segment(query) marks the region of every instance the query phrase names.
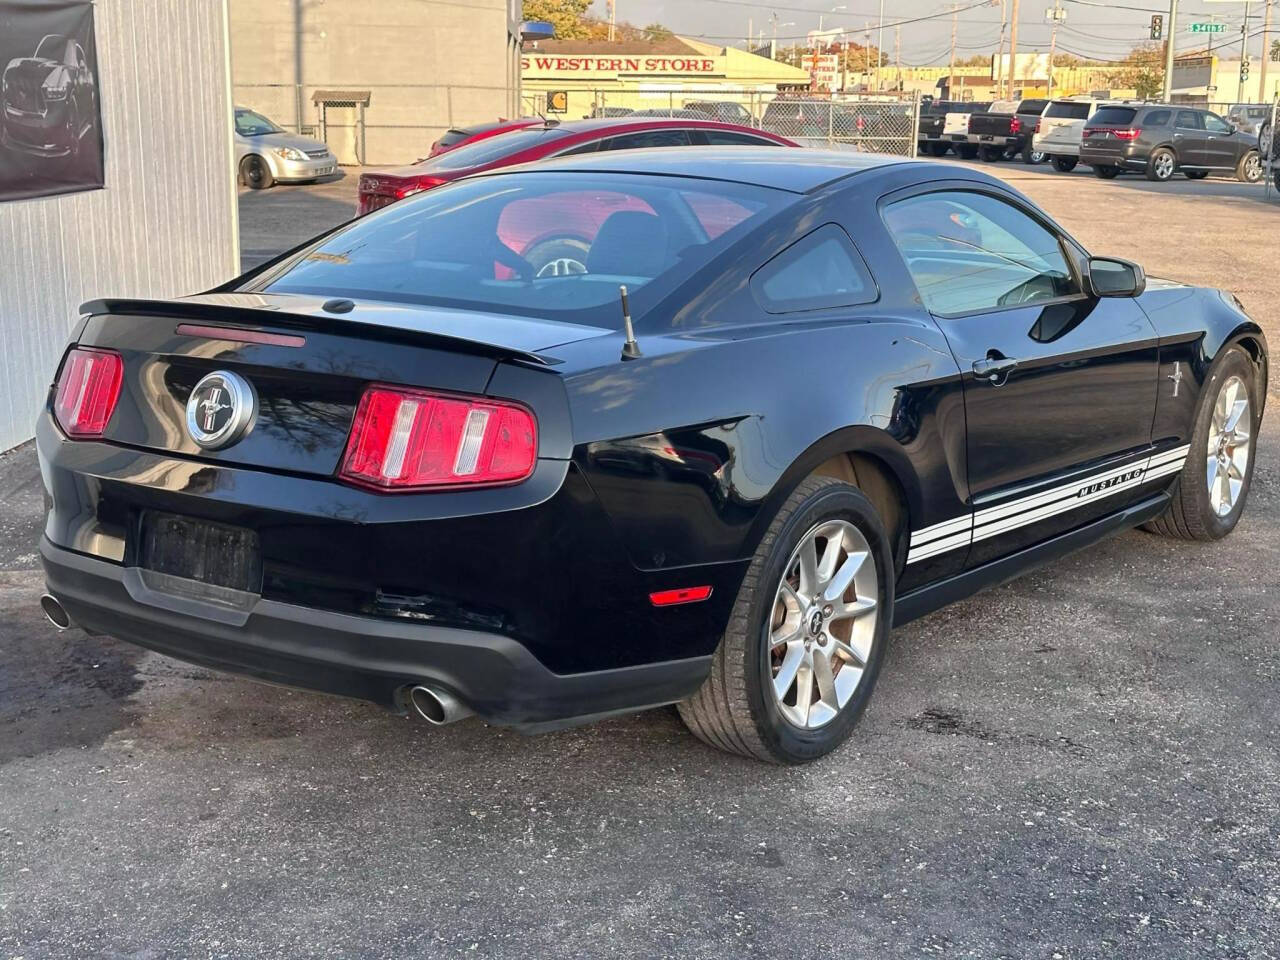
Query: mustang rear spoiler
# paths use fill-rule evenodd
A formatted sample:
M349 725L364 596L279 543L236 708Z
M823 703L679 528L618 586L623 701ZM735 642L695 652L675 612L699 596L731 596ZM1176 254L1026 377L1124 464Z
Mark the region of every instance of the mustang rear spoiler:
M555 357L477 340L433 332L365 322L334 316L282 311L265 307L226 305L183 300L95 299L81 305L81 314L161 317L202 320L206 322L257 328L281 328L365 337L430 346L501 360L513 360L541 366L551 366L563 362Z

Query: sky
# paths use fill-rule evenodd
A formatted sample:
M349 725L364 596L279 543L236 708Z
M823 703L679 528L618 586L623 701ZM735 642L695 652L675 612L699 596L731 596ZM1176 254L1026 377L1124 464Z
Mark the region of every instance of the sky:
M659 21L678 33L726 45L745 42L749 17L756 34L763 28L766 41L774 36L772 15L776 15L778 43L803 43L807 32L820 26L850 28L852 41L862 43L866 25L871 24L874 36L882 5L885 25L922 17L937 18L902 25L902 60L907 64L947 63L950 55L951 5L947 0L826 0L781 0L771 4L740 0L616 0L617 19L641 26ZM1161 0L1091 0L1059 0L1067 18L1059 32L1058 47L1063 52L1103 59L1119 59L1132 47L1148 39L1152 13L1162 13L1168 26L1168 3ZM1237 57L1246 3L1208 0L1183 0L1179 3L1177 49L1182 50L1204 48L1205 36L1188 33L1188 23L1209 20L1212 14L1228 28L1214 39L1215 46L1229 43L1229 57ZM957 59L994 52L999 39L1000 7L997 0L975 6L976 0L957 0L964 9L958 16ZM1019 52L1048 52L1051 33L1046 14L1054 0L1021 0L1019 20ZM1256 58L1261 55L1263 0L1255 0L1250 5L1250 52ZM893 56L893 30L885 29L884 52ZM592 14L605 16L605 0L594 0ZM1280 27L1279 3L1272 14ZM1280 29L1271 35L1280 39Z

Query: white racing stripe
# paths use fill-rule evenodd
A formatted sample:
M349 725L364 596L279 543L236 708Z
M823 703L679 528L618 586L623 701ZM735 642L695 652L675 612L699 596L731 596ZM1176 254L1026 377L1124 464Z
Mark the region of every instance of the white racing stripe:
M1066 484L912 532L907 563L914 563L1048 518L1178 472L1182 469L1190 449L1188 444L1139 459Z

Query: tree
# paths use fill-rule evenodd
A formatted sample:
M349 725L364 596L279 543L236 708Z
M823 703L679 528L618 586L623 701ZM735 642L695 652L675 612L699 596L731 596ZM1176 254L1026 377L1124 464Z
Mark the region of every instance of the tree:
M659 23L651 23L643 28L642 32L645 39L654 42L671 39L674 35L673 31Z
M1164 69L1164 46L1158 42L1150 41L1133 48L1122 62L1123 69L1117 79L1122 87L1134 89L1138 97L1144 99L1153 99L1159 96L1163 89Z
M585 16L591 0L523 0L522 15L523 19L529 21L548 21L554 26L556 39L587 39L591 32L590 25Z

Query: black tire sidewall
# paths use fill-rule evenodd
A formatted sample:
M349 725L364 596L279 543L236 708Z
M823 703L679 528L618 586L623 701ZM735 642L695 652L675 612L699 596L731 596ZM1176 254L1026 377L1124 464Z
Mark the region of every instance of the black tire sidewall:
M1072 157L1053 157L1053 164L1056 170L1063 173L1071 173L1075 168L1078 161Z
M241 166L243 179L246 186L254 190L266 189L272 184L270 170L263 158L251 154L244 158ZM261 171L261 175L255 183L251 174L255 168Z
M1252 150L1245 153L1238 163L1236 173L1237 178L1240 182L1251 183L1260 183L1265 176L1265 170L1261 171L1260 176L1255 179L1250 180L1245 173L1247 165L1251 157L1257 155L1260 162L1260 154Z
M1193 431L1190 439L1191 447L1180 481L1184 488L1178 492L1186 500L1190 494L1192 512L1212 539L1220 539L1230 533L1238 523L1247 502L1256 461L1259 412L1255 372L1247 355L1237 347L1229 347L1213 366L1202 387ZM1207 442L1212 414L1222 385L1232 376L1238 376L1244 382L1249 400L1251 450L1240 495L1231 512L1220 518L1210 504L1206 480L1207 468Z
M884 529L870 501L854 486L835 483L810 496L789 517L774 542L759 579L759 588L751 602L747 621L751 634L746 638L744 671L752 719L767 749L783 763L800 763L820 757L840 745L858 722L872 694L887 651L893 604L893 574L892 555ZM764 626L772 613L776 590L785 566L801 537L823 520L843 519L853 523L867 540L877 565L878 595L877 625L871 653L862 679L851 700L829 724L815 730L804 730L793 725L781 713L771 693L772 673Z
M1147 174L1149 179L1155 182L1166 182L1171 179L1174 173L1177 169L1177 164L1176 157L1168 175L1161 177L1157 171L1157 158L1165 154L1173 156L1172 152L1166 148L1160 148L1151 154L1148 161L1148 169Z

